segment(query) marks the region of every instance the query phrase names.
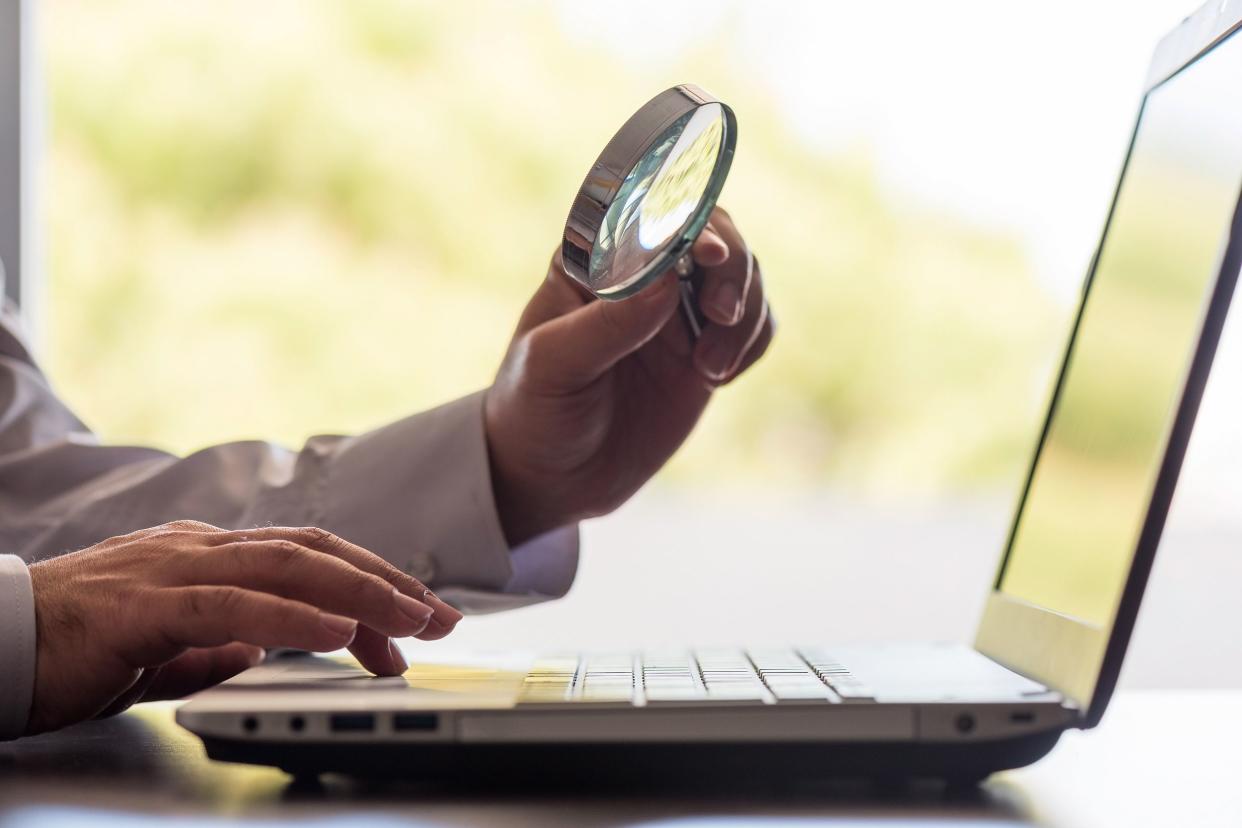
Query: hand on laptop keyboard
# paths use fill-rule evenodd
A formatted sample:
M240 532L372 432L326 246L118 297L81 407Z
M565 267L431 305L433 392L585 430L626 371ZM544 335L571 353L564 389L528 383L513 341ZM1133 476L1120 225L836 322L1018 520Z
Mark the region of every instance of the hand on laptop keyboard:
M327 652L347 646L366 668L380 675L401 674L407 665L388 636L444 637L463 616L417 582L376 556L321 530L272 527L228 532L203 523L181 521L119 537L30 567L38 623L35 692L27 731L33 734L87 718L119 712L138 700L183 696L225 679L263 658L263 647L290 647Z

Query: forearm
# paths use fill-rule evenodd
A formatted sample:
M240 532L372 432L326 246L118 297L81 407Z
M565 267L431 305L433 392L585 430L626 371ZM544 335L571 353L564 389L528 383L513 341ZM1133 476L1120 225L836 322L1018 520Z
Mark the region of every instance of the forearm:
M217 445L181 458L142 448L97 445L86 432L68 433L59 439L0 454L0 546L31 562L95 544L105 539L179 519L198 520L228 529L268 525L315 525L354 541L425 582L445 586L501 593L514 575L513 563L494 508L481 422L481 395L474 395L356 437L314 437L298 452L260 441Z
M358 436L315 436L298 452L258 440L217 445L183 458L144 447L100 445L86 426L61 402L31 358L7 313L0 314L0 549L31 562L95 544L105 539L179 519L195 519L228 529L266 525L316 525L366 547L422 581L460 592L468 604L519 604L560 594L574 573L577 548L576 530L562 531L533 545L556 548L559 571L534 583L514 568L525 556L512 557L496 513L483 426L482 392ZM475 593L500 596L494 601L476 601Z

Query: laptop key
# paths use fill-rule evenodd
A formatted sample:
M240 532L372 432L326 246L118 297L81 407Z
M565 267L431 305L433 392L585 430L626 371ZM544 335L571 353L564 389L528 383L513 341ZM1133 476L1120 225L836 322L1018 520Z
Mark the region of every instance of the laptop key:
M764 701L768 696L768 691L761 685L746 685L728 686L713 686L707 689L707 695L709 699L718 700L749 700Z
M648 690L645 694L646 705L653 706L662 704L675 703L702 702L707 698L706 693L700 689L693 688L689 689L664 689Z
M839 702L840 698L828 688L822 685L815 686L809 685L798 685L784 686L776 685L768 688L778 702L799 701L810 701Z
M817 650L804 650L801 654L815 674L837 694L845 702L875 702L875 692L859 679L845 666L825 652Z

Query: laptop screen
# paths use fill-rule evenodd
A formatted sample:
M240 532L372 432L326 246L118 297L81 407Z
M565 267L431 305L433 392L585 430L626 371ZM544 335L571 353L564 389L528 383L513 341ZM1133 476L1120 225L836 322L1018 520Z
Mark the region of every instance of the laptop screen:
M1108 631L1111 627L1133 559L1219 269L1242 184L1242 108L1235 92L1242 73L1242 35L1233 35L1148 94L1053 407L1016 523L1000 580L1000 590L1011 596Z

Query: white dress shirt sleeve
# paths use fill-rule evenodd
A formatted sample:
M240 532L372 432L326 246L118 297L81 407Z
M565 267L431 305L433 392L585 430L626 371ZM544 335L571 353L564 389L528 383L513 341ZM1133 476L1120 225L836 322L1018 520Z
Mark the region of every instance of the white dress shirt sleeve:
M299 503L310 508L313 518L303 522L320 526L373 551L435 589L442 598L471 611L487 611L518 606L562 595L568 590L577 564L578 534L576 525L560 529L511 550L504 536L494 504L483 421L483 391L353 438L312 438L303 450L303 463L323 465L311 502L300 492ZM268 508L282 512L286 505L271 503Z
M16 738L24 732L31 703L35 673L36 633L32 587L26 563L16 556L0 554L0 664L4 664L0 677L0 740Z
M10 308L0 314L0 548L30 563L96 544L104 539L179 519L193 519L232 529L264 525L319 526L385 557L467 612L489 612L559 597L568 590L577 567L578 527L564 527L510 551L499 522L493 498L483 421L484 391L357 436L319 436L296 452L259 440L217 445L181 458L147 447L103 445L55 395L21 340ZM7 564L0 591L0 722L23 721L34 679L34 613L27 571Z

